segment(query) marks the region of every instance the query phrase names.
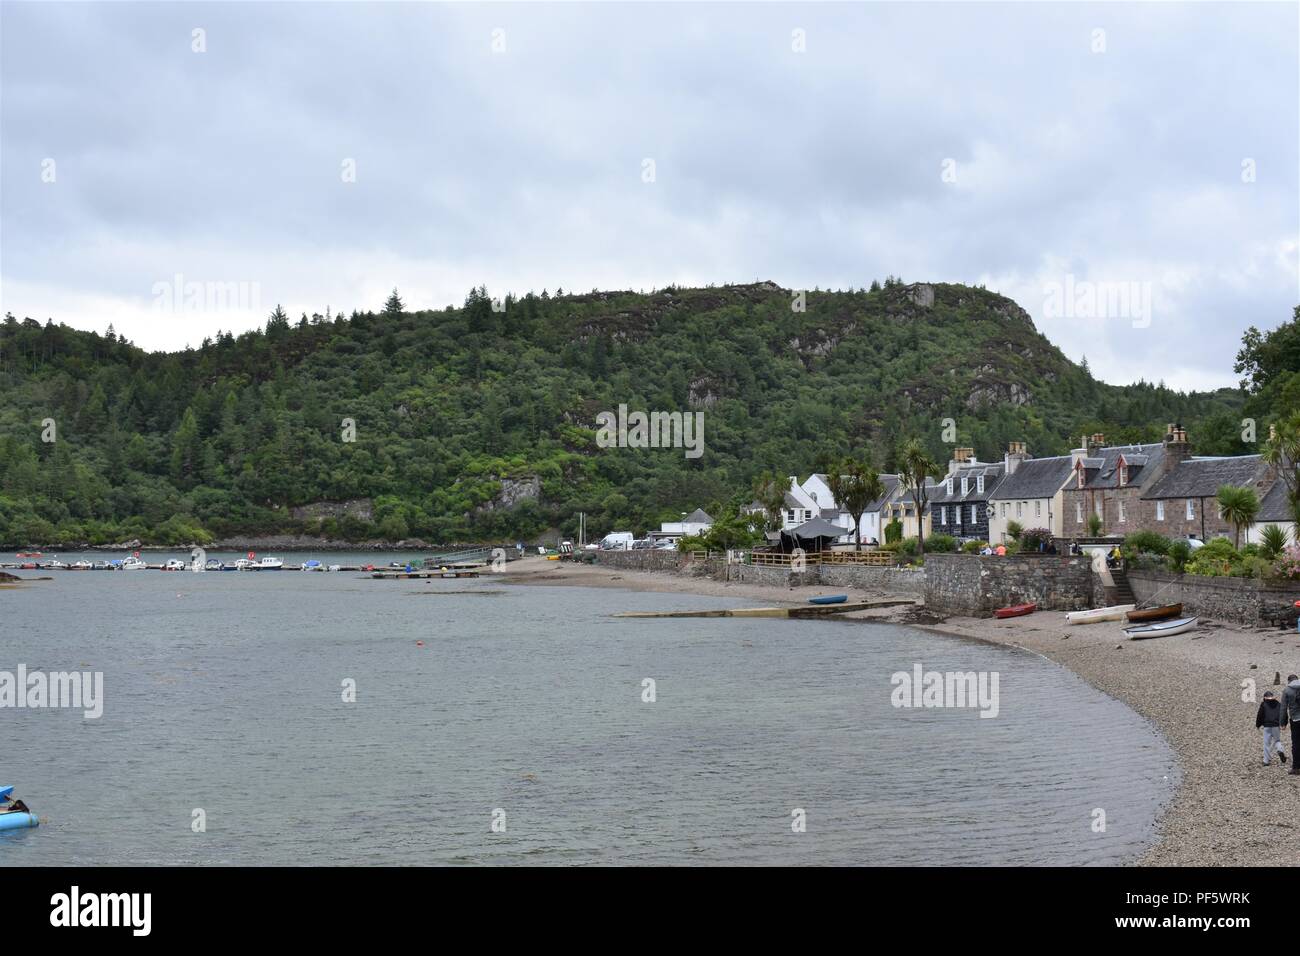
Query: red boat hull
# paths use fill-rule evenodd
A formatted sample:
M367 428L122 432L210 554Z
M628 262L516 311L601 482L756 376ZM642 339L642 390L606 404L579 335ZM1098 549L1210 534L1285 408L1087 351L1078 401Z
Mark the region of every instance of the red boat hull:
M1035 611L1038 607L1034 604L1022 604L998 609L994 611L994 616L998 618L1007 618L1026 615Z

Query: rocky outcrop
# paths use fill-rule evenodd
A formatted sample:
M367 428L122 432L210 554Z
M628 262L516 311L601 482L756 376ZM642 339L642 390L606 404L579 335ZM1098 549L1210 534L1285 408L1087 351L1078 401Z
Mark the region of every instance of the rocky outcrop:
M371 499L362 498L339 502L316 502L291 508L292 518L299 520L351 517L367 522L371 522L373 515L373 507Z
M473 511L480 512L512 508L526 500L539 500L541 495L541 481L539 476L534 475L512 478L499 479L500 490L492 499L477 506Z

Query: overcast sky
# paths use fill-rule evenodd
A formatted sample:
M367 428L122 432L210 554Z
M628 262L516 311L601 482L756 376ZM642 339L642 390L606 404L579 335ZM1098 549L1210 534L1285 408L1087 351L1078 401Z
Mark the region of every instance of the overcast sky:
M774 280L786 288L866 287L874 278L981 283L1016 299L1055 343L1107 381L1160 380L1181 388L1235 384L1231 363L1246 326L1276 327L1300 301L1300 25L1295 4L584 4L1 4L0 309L90 329L115 328L146 348L184 348L219 330L258 326L278 301L291 313L378 307L394 285L412 309L458 303L481 282L494 293Z

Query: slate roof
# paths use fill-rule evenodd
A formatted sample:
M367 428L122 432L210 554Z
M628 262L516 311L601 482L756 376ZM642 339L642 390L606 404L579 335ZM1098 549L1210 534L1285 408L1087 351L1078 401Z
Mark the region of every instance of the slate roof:
M1073 473L1071 456L1052 457L1025 460L1020 462L1015 471L999 483L994 493L989 496L991 500L1019 500L1052 498L1069 480Z
M1157 475L1164 460L1165 448L1162 442L1146 444L1119 446L1103 448L1098 456L1084 459L1085 475L1085 489L1119 488L1118 473L1118 463L1121 455L1129 465L1127 487L1142 486L1145 481L1150 481Z
M988 500L998 487L998 482L1002 479L1004 468L1003 463L960 466L951 476L944 477L952 477L952 494L948 495L945 481L940 481L930 497L929 505L959 503ZM961 482L962 476L968 478L967 494L962 495ZM977 480L982 475L984 479L984 490L980 493Z
M865 511L870 512L879 511L891 498L900 485L899 475L893 474L881 474L879 477L881 482L884 487L884 494L879 498L869 503Z
M1287 488L1285 482L1277 480L1267 494L1262 497L1260 509L1256 520L1262 522L1274 521L1279 522L1291 522L1293 518L1287 495Z
M802 510L806 508L806 504L787 491L784 498L784 506L788 509L797 509Z
M1258 454L1219 458L1194 458L1184 461L1158 481L1141 496L1146 499L1173 498L1213 498L1222 485L1253 487L1262 499L1272 484L1266 481L1267 467Z
M697 509L684 519L684 523L706 523L710 524L714 523L714 519L701 509Z

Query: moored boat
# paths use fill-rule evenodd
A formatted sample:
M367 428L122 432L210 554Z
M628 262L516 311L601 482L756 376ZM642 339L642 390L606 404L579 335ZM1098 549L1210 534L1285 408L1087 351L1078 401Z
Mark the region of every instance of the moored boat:
M146 563L137 556L133 556L125 559L121 565L122 570L140 570L148 568Z
M996 609L994 612L994 617L1002 619L1019 616L1023 616L1031 613L1038 609L1035 603L1017 605Z
M1127 613L1127 620L1132 623L1142 623L1180 617L1183 611L1183 603L1144 609L1136 609Z
M11 796L14 786L0 787L0 802L9 806L0 808L0 830L6 830L35 827L39 825L39 819L27 809L10 809L15 804Z
M278 558L268 556L262 558L253 566L258 570L281 570L283 567L283 561Z
M832 595L812 597L808 599L809 603L820 605L827 605L844 603L847 599L847 595L842 594L838 595Z
M1125 615L1135 609L1135 604L1113 606L1066 613L1067 624L1086 624L1107 621L1116 621L1123 620Z
M1129 639L1134 640L1154 638L1179 634L1195 629L1198 624L1198 617L1177 619L1124 628L1124 630Z

